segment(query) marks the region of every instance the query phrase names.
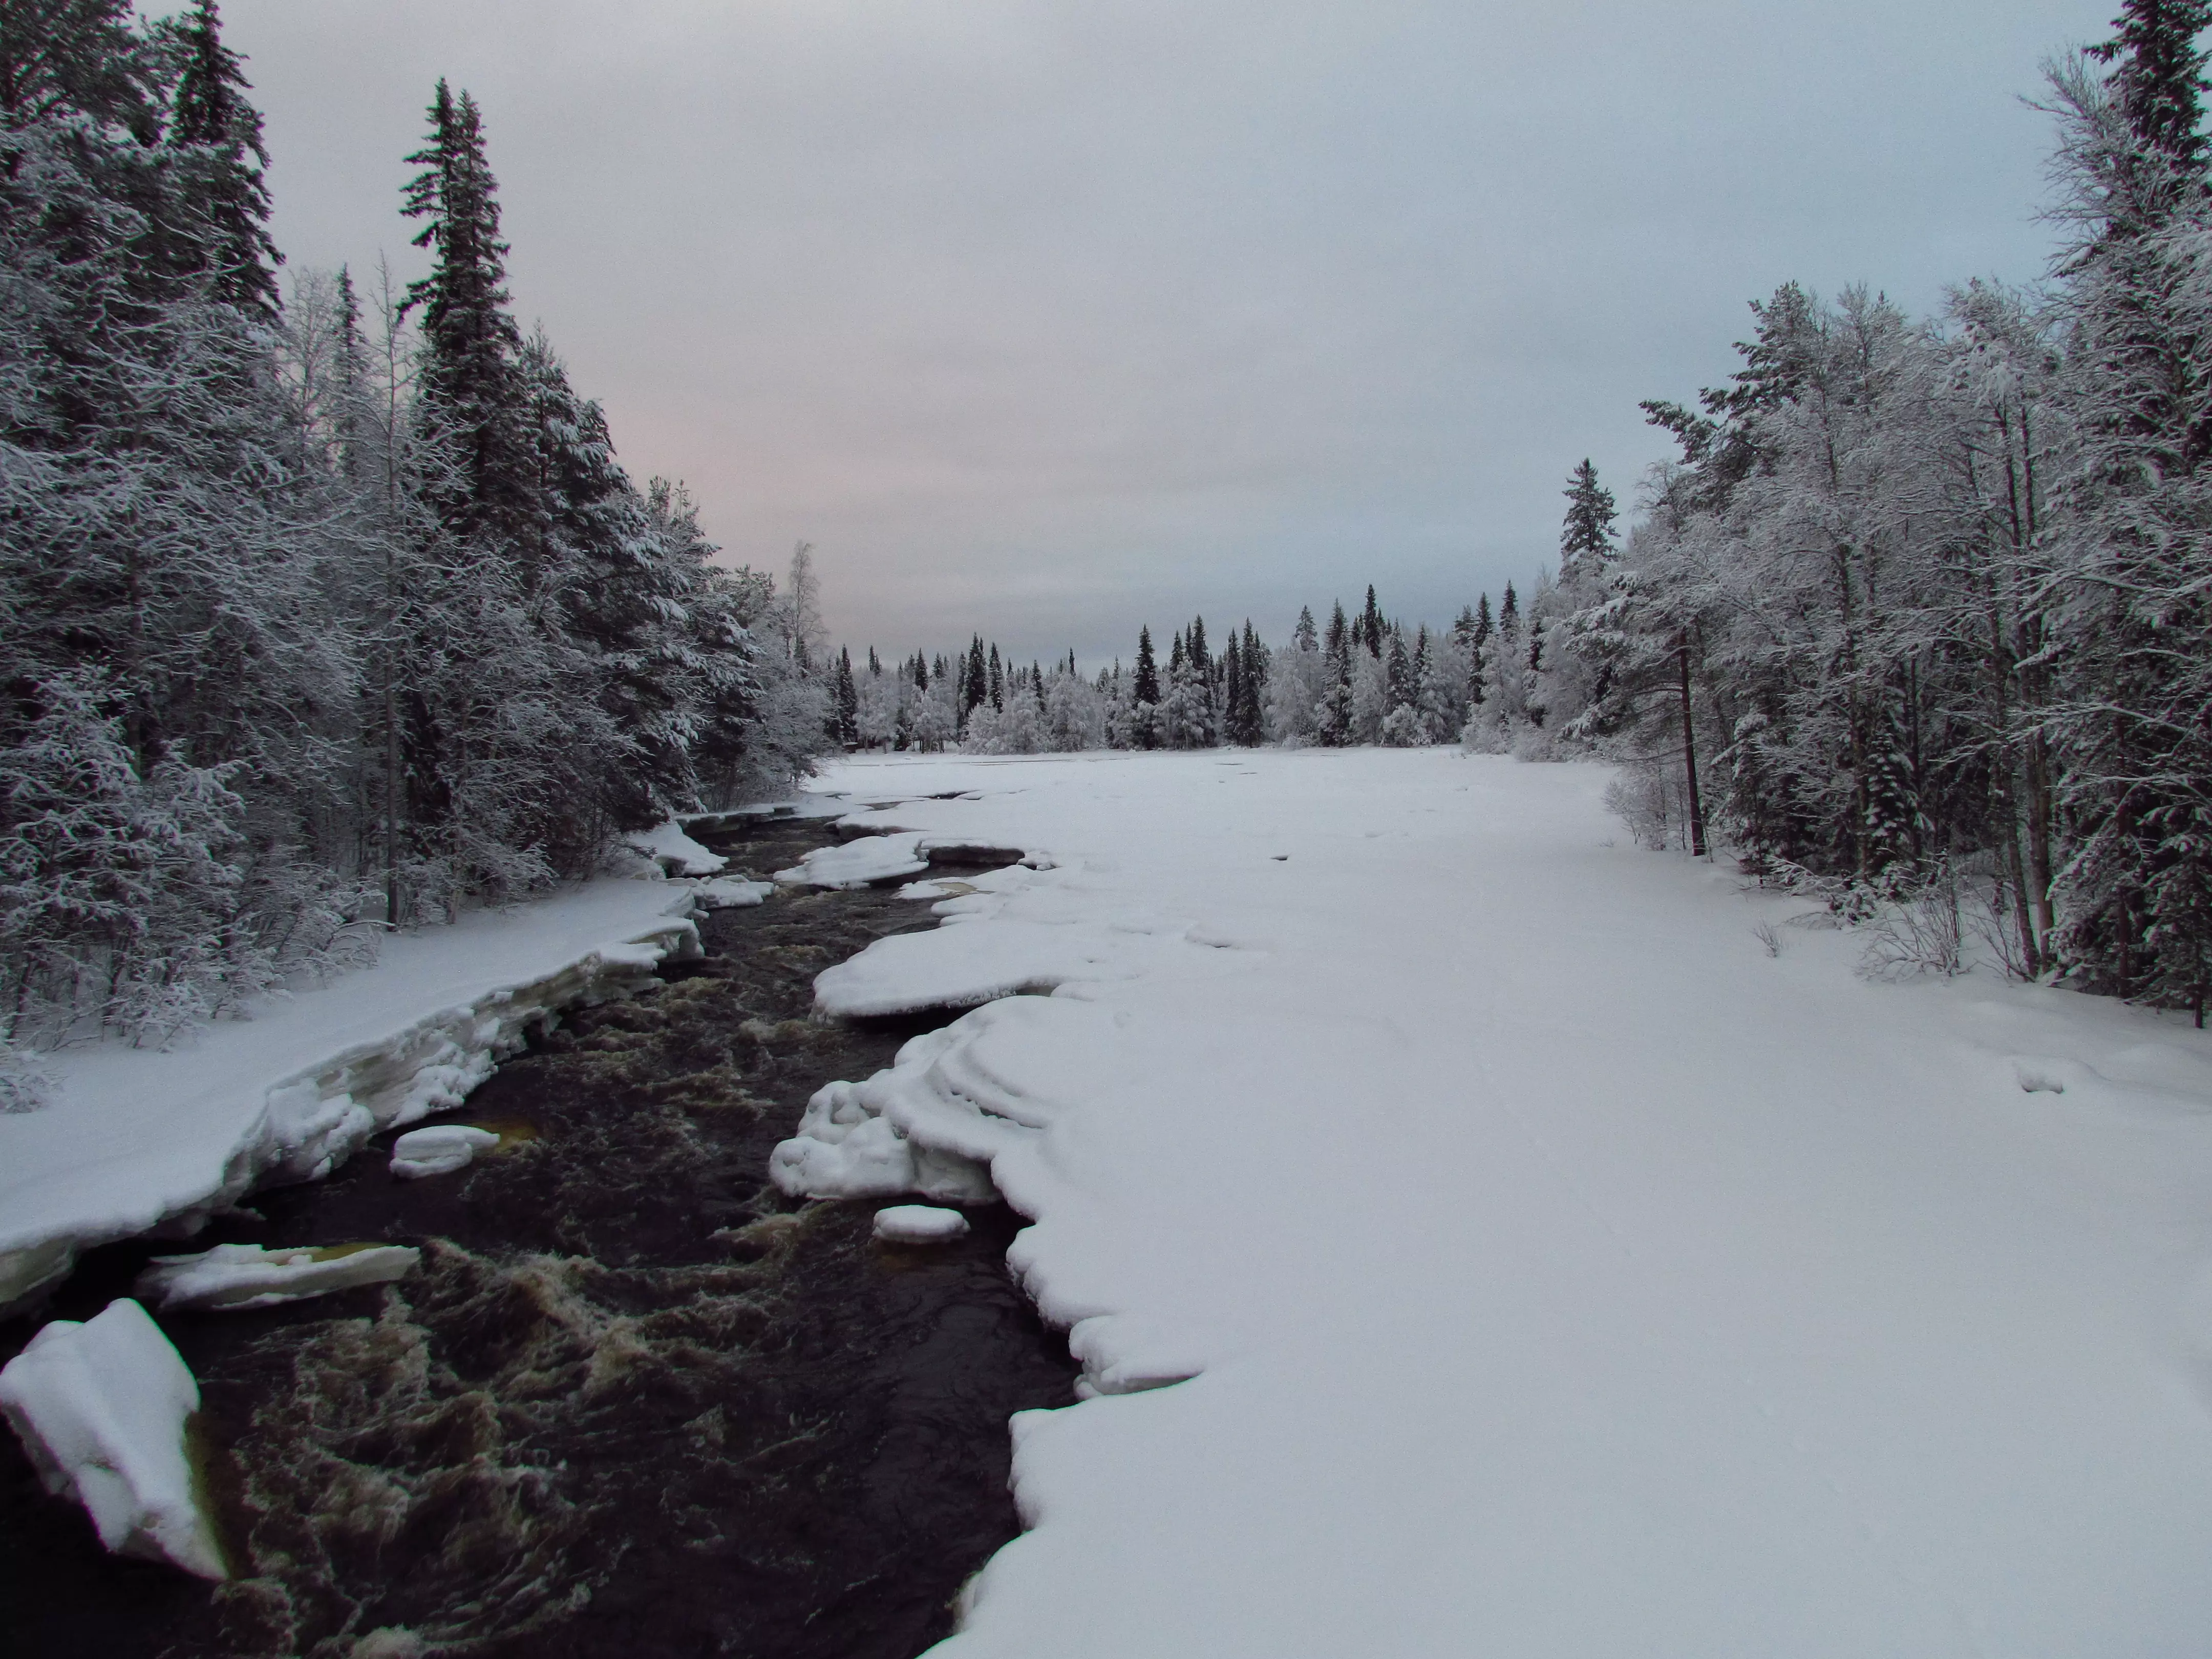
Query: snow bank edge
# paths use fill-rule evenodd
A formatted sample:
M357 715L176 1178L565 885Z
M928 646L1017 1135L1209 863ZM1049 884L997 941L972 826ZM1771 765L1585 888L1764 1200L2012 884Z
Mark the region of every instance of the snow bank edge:
M524 1047L529 1028L567 1009L635 995L663 962L701 954L694 896L686 886L662 921L626 939L595 947L525 981L493 988L467 1003L443 1009L258 1087L261 1100L246 1129L221 1158L220 1171L198 1189L12 1237L0 1232L0 1317L21 1311L70 1273L80 1251L157 1230L187 1237L257 1187L295 1184L328 1176L377 1133L458 1105L500 1062Z

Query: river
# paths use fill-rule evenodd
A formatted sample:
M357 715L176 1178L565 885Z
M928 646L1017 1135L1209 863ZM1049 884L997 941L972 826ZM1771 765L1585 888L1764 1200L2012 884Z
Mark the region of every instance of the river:
M124 1293L149 1255L228 1241L291 1245L383 1240L421 1245L423 1266L403 1283L263 1311L161 1316L204 1392L193 1440L236 1577L221 1588L104 1553L78 1510L42 1493L12 1436L0 1449L0 1626L25 1657L397 1659L441 1652L499 1659L722 1655L908 1659L951 1631L951 1599L1018 1526L1006 1488L1009 1413L1072 1401L1074 1364L1006 1273L1003 1254L1021 1219L1003 1207L970 1212L971 1234L952 1245L902 1250L870 1239L872 1205L791 1204L766 1183L767 1157L821 1084L878 1070L912 1031L810 1019L812 975L884 934L933 924L925 905L864 891L792 894L704 920L705 957L666 967L650 995L573 1014L442 1119L501 1127L502 1147L457 1175L406 1183L387 1174L380 1143L324 1182L261 1194L186 1246L134 1242L90 1253L46 1312L82 1319ZM772 820L711 843L763 875L822 841L820 825ZM33 1321L0 1325L0 1360L28 1340Z

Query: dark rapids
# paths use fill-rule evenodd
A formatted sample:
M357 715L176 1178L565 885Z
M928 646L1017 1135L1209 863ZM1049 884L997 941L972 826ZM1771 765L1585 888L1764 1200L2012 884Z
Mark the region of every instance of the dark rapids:
M258 1312L165 1316L161 1322L203 1388L193 1439L235 1577L221 1588L106 1554L75 1504L45 1495L14 1437L0 1433L0 1628L21 1659L398 1659L436 1653L491 1659L746 1656L770 1659L907 1659L948 1633L961 1584L1019 1528L1006 1488L1011 1413L1071 1402L1074 1365L1005 1272L1004 1251L1021 1220L1003 1207L970 1212L971 1234L954 1245L902 1251L870 1240L872 1204L792 1204L766 1183L768 1155L821 1084L873 1073L912 1031L809 1019L813 975L884 934L933 925L925 905L865 891L791 895L704 919L705 958L667 966L650 995L575 1013L498 1071L451 1120L518 1127L531 1138L447 1177L395 1182L378 1144L324 1183L264 1193L185 1245L135 1242L91 1253L45 1314L84 1319L128 1289L148 1255L234 1240L270 1246L385 1240L422 1246L423 1266L404 1282ZM819 826L775 821L714 842L750 872L767 874L822 840ZM19 1350L37 1322L0 1324L0 1361Z

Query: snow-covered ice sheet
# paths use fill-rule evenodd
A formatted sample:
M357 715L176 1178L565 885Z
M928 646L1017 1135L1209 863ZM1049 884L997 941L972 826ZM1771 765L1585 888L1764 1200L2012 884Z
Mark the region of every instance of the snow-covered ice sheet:
M43 1327L0 1373L0 1408L17 1433L47 1490L82 1502L108 1550L174 1565L199 1577L220 1580L228 1576L218 1545L197 1500L185 1442L186 1421L200 1405L198 1385L174 1348L138 1303L123 1298L87 1322L53 1321Z
M691 837L682 825L672 820L647 830L630 833L623 838L627 845L661 865L668 875L677 877L712 877L726 869L727 859L714 853Z
M726 876L699 882L696 888L697 901L707 910L756 907L764 902L775 891L775 884Z
M399 1279L419 1266L420 1250L412 1247L366 1243L269 1249L252 1243L232 1243L194 1254L154 1258L134 1287L134 1294L167 1311L187 1309L247 1310L322 1296L346 1289Z
M0 1310L67 1273L77 1249L163 1226L180 1237L260 1182L315 1179L351 1155L373 1133L457 1105L538 1022L571 1005L623 994L646 981L663 957L697 950L691 883L608 879L511 910L471 914L455 924L385 940L377 965L265 1006L255 1020L216 1024L168 1054L108 1044L40 1057L60 1083L54 1103L36 1113L0 1115Z
M1021 857L1023 849L969 837L935 836L906 830L872 835L810 851L798 866L775 873L777 883L829 888L855 888L921 872L934 863L970 863Z
M959 1211L930 1206L906 1205L887 1206L876 1212L871 1230L875 1239L894 1243L922 1244L943 1243L962 1237L969 1231L969 1224Z
M887 1073L823 1091L820 1128L778 1149L776 1177L796 1189L886 1195L967 1169L1032 1218L1011 1261L1085 1368L1085 1403L1016 1419L1015 1494L1031 1529L997 1555L967 1595L956 1659L1213 1655L1939 1656L2175 1655L2203 1651L2212 1604L2212 1046L2182 1018L1985 977L1887 987L1859 979L1851 936L1783 927L1778 957L1753 932L1807 908L1632 843L1600 807L1605 771L1419 750L854 761L822 781L925 834L1018 845L1054 864L1008 890L949 898L937 933L888 939L824 978L824 1006L958 1004L998 983L1057 988L990 1003L907 1046Z
M918 831L868 836L815 849L804 855L799 865L775 872L775 881L789 884L830 888L860 887L873 882L926 871L929 863L919 848L923 837Z
M389 1167L393 1176L404 1178L419 1178L455 1172L471 1163L477 1152L497 1146L501 1139L497 1132L465 1124L443 1124L410 1131L398 1137L392 1144Z

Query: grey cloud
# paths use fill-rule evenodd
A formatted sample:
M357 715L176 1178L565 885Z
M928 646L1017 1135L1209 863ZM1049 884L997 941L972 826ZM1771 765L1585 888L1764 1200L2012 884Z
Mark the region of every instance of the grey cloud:
M1793 276L1825 289L1864 279L1922 308L1970 275L2037 276L2049 239L2034 220L2045 130L2020 102L2049 51L2100 33L2112 3L1644 4L988 3L228 0L224 14L269 115L280 240L298 262L414 263L394 208L432 82L444 73L479 97L503 189L518 311L545 323L585 390L604 400L632 469L686 477L732 557L775 566L801 536L816 543L834 631L857 645L949 647L978 628L1028 655L1128 653L1139 622L1250 614L1279 635L1298 608L1376 581L1388 606L1437 617L1535 568L1555 543L1564 473L1587 453L1624 497L1663 447L1634 405L1719 380L1747 322L1742 302Z

